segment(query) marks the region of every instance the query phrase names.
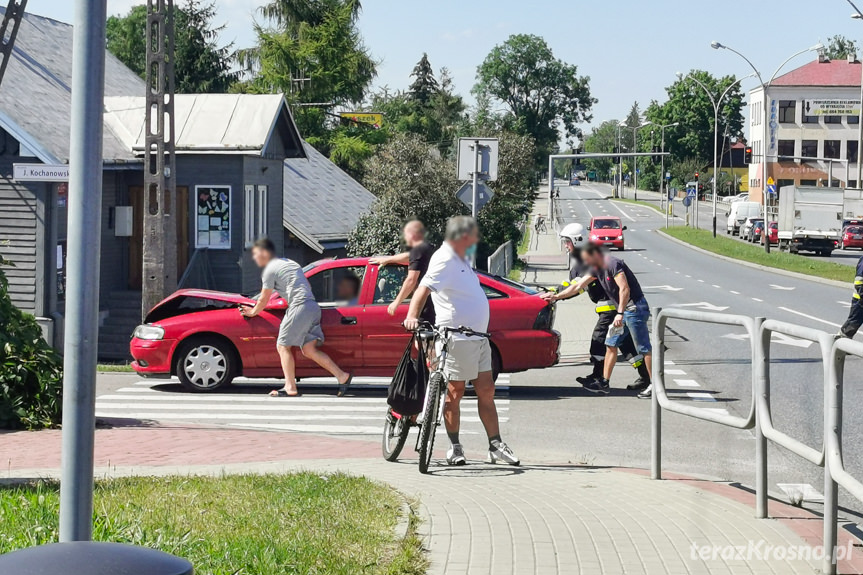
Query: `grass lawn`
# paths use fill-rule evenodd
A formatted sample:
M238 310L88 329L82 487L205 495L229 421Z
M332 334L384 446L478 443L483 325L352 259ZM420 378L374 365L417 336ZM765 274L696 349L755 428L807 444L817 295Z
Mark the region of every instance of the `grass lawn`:
M125 363L119 364L97 364L97 371L102 372L128 372L130 373L134 371L129 363Z
M804 256L781 252L776 248L771 248L771 254L765 253L763 247L720 236L713 238L711 231L679 226L680 227L663 228L662 231L673 237L710 252L737 259L774 268L846 282L852 282L855 275L855 269L850 266L817 260Z
M405 540L398 540L395 531L401 508L401 499L391 488L360 478L339 474L298 473L287 475L205 477L129 478L99 481L96 490L94 539L149 546L190 560L199 574L216 575L334 574L413 575L425 574L427 563L413 523ZM38 483L22 486L0 486L0 552L57 541L59 493L57 483Z
M530 217L528 216L525 223L525 230L516 248L516 258L513 264L513 266L508 276L508 278L514 281L521 281L524 268L525 267L524 262L519 256L523 256L530 249L531 233Z

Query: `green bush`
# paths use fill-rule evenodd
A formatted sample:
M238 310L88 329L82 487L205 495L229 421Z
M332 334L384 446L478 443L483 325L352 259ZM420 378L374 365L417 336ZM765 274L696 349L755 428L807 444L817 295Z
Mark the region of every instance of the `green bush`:
M0 257L0 429L35 429L54 426L60 423L62 403L62 362L60 356L42 339L42 332L34 316L23 312L14 306L8 293L8 281L1 267L12 264Z

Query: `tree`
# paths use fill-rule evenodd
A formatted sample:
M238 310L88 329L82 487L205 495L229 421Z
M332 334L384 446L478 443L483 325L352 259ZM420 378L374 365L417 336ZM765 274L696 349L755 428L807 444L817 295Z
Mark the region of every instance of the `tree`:
M842 60L847 59L849 55L857 55L858 51L858 45L857 41L849 39L841 35L834 35L828 39L828 44L824 54L831 60Z
M175 89L177 93L225 93L237 79L237 74L233 71L235 56L232 43L220 47L218 40L225 26L214 26L213 21L216 16L215 3L198 0L186 0L184 5L175 9ZM146 51L147 9L144 4L133 7L126 16L110 16L107 21L107 48L127 66L142 77L146 75Z
M409 88L409 94L411 99L423 105L427 105L433 96L437 94L440 88L436 79L432 67L425 52L422 57L415 67L411 75L415 79Z
M584 148L587 153L611 153L615 151L617 144L617 133L619 122L618 120L609 120L594 128L590 134L584 139ZM596 158L583 161L590 170L596 171L600 177L604 177L610 174L614 167L614 165L611 158Z
M477 82L473 90L477 97L485 97L502 102L509 110L515 121L511 126L535 138L538 150L537 162L542 161L542 157L555 149L559 138L558 129L561 123L567 136L578 134L577 123L591 120L590 111L597 100L591 96L588 77L578 75L576 66L564 62L554 57L552 51L543 39L534 35L521 34L510 36L506 42L493 48L477 71Z
M346 3L341 0L273 0L258 9L264 17L277 25L297 33L302 23L312 26L323 24L329 13ZM361 4L359 0L350 1L351 17L355 23L361 11Z

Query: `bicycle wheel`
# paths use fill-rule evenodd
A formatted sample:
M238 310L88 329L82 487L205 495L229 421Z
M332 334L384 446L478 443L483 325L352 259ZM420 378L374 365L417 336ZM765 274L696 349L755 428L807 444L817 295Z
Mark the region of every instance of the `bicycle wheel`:
M384 426L382 440L382 453L385 460L392 462L397 460L405 444L409 434L410 426L409 418L403 416L398 418L390 408L387 413Z
M419 443L420 447L419 456L419 468L421 473L426 474L433 454L433 450L436 428L438 424L437 420L441 398L441 390L444 383L442 374L439 372L435 372L430 377L427 390L428 400L420 433Z

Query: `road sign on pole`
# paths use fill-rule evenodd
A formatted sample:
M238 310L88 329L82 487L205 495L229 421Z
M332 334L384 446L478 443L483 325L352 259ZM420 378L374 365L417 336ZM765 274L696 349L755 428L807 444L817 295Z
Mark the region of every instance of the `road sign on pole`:
M498 162L499 140L495 138L459 138L457 178L462 181L472 181L474 172L478 172L478 179L485 181L495 181L498 176ZM480 157L478 167L476 157L477 145Z
M473 211L473 182L466 182L456 193L456 197L463 203L472 209L474 215L486 205L494 196L493 190L480 181L477 186L477 209Z
M777 194L777 192L775 183L773 178L771 176L767 181L767 194L772 196Z

